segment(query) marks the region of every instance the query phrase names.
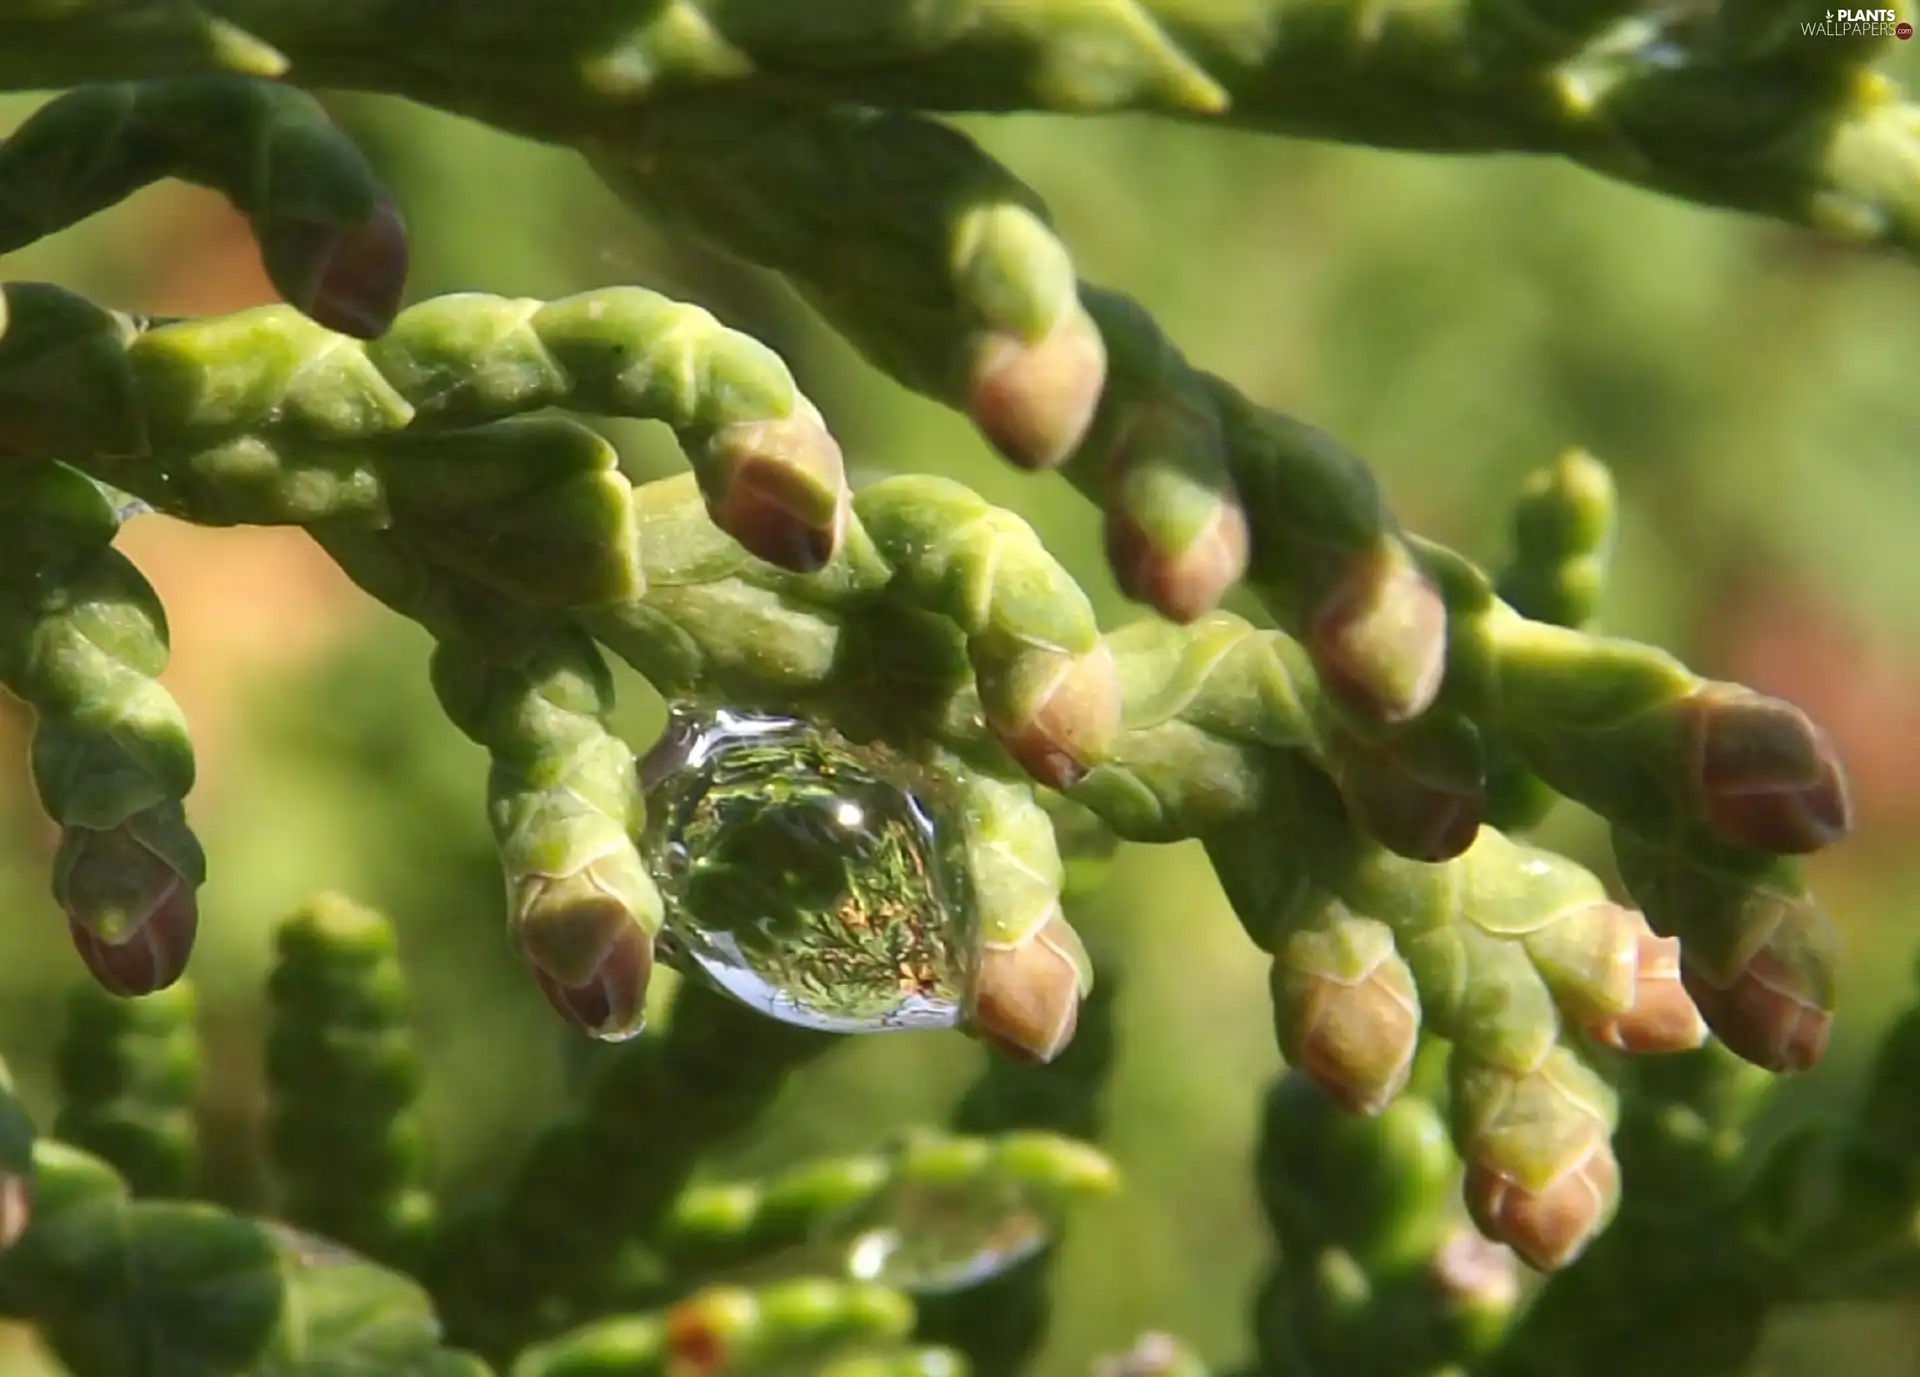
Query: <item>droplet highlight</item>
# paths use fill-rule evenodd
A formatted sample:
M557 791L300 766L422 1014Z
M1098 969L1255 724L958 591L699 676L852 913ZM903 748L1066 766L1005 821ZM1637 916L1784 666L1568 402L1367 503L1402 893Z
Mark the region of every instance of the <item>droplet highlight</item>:
M639 767L649 815L642 851L666 902L667 931L657 953L769 1017L822 1031L848 1033L954 1027L971 1004L980 953L979 921L968 891L964 846L942 809L937 782L889 747L860 745L805 719L680 706L672 711L665 734Z

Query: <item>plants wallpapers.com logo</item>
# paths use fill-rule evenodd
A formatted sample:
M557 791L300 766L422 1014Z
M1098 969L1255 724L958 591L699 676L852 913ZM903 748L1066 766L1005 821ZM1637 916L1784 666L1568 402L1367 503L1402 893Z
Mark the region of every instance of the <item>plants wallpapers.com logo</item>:
M1912 39L1914 31L1913 24L1901 19L1896 11L1891 9L1828 9L1823 21L1805 21L1801 23L1802 35L1812 37L1893 37L1901 41Z

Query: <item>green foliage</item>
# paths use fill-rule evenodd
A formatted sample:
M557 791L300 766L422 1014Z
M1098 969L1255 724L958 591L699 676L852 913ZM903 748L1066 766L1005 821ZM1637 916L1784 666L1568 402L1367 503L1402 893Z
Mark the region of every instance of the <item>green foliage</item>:
M283 305L203 320L147 320L40 282L0 290L0 681L34 711L33 782L60 835L52 892L99 987L142 1004L77 1003L52 1133L37 1142L0 1099L0 1297L80 1377L117 1372L471 1371L1014 1372L1038 1348L1062 1201L1112 1183L1089 1097L1108 1071L1107 989L1068 911L1114 842L1198 842L1269 970L1276 1044L1291 1068L1270 1095L1257 1183L1280 1253L1254 1308L1255 1366L1274 1373L1741 1372L1775 1309L1909 1291L1920 1150L1899 1096L1913 1039L1896 1030L1858 1114L1777 1144L1745 1134L1771 1073L1812 1069L1833 1024L1837 940L1800 867L1851 829L1850 790L1827 735L1800 709L1594 627L1615 534L1614 480L1573 451L1524 486L1504 571L1404 530L1356 454L1187 360L1137 300L1083 280L1040 197L934 111L1129 111L1398 147L1553 153L1660 192L1906 248L1916 239L1915 119L1863 38L1807 39L1807 5L1106 3L778 4L585 0L566 8L74 1L0 14L0 87L65 87L0 148L0 249L26 246L167 177L212 186L246 216ZM457 1207L432 1190L395 941L380 919L338 897L316 901L281 930L268 1054L278 1223L179 1197L194 1185L185 971L208 862L184 812L196 772L157 595L113 542L145 508L197 524L298 526L362 590L425 632L438 708L490 760L485 793L513 940L557 1013L615 1048L497 1190ZM654 223L778 274L877 369L964 416L1012 464L1058 471L1099 508L1111 576L1153 615L1116 628L1029 523L956 481L909 472L855 485L829 421L774 350L698 308L628 285L542 301L458 292L402 308L407 234L371 163L302 88L376 88L570 148ZM918 1007L959 990L939 1017L1010 1058L978 1083L949 1131L728 1184L698 1178L801 1068L837 1045L795 992L829 990L840 1011ZM680 820L713 797L707 721L776 742L735 760L762 813L723 844ZM1603 821L1626 907L1593 871L1524 837L1563 798ZM612 442L581 418L664 422L691 472L636 482ZM680 725L641 762L619 727L616 661L675 704ZM761 896L825 891L767 914L701 913L685 869L724 858ZM848 879L887 808L925 818L926 851L897 846ZM1193 1355L1158 1337L1113 1363L1122 1372L1196 1371ZM777 935L759 950L720 939L749 917ZM684 976L662 1022L655 964ZM1519 1266L1560 1274L1525 1296Z
M36 1140L9 1090L0 1100L0 1314L30 1320L74 1377L130 1373L486 1373L486 1362L445 1345L447 1328L516 1375L705 1370L964 1374L961 1351L915 1340L915 1294L942 1297L1003 1273L1037 1293L1072 1201L1116 1187L1115 1165L1088 1144L1047 1132L913 1134L866 1156L821 1160L773 1181L688 1183L698 1158L751 1123L786 1069L824 1043L688 983L666 1024L622 1046L601 1067L583 1109L550 1125L520 1175L488 1202L448 1212L421 1181L422 1137L405 986L385 919L337 896L324 896L282 922L271 984L276 1020L266 1067L274 1108L265 1146L282 1207L265 1221L206 1203L173 1200L197 1135L179 1112L181 1081L201 1054L186 982L129 1005L90 988L75 996L61 1066L69 1100L53 1135ZM993 1346L991 1329L955 1341ZM979 1094L993 1096L999 1075L989 1072Z

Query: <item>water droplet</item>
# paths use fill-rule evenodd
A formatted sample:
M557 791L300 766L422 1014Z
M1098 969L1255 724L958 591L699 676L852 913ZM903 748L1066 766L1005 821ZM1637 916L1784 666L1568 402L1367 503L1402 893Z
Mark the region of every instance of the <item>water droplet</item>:
M642 850L666 901L667 934L660 955L692 968L745 1004L784 1022L839 1033L955 1026L971 1003L981 945L959 837L941 810L937 786L890 748L861 746L804 719L676 707L660 742L640 766L650 816Z
M637 1023L632 1026L597 1029L589 1032L588 1037L591 1041L611 1045L620 1045L637 1039L644 1031L644 1024Z
M112 495L115 506L115 514L118 521L123 524L141 516L153 514L155 509L143 499L115 491Z
M1053 1236L1053 1220L1020 1185L991 1176L941 1182L901 1181L889 1189L862 1213L873 1222L855 1234L846 1253L849 1275L916 1294L936 1294L967 1289L1000 1274L1043 1251Z

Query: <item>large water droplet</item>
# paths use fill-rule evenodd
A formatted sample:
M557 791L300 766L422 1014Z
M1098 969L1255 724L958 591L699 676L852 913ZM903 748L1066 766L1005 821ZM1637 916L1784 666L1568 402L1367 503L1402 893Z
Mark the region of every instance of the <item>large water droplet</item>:
M919 1294L938 1294L969 1288L1004 1272L1044 1250L1054 1233L1051 1215L1020 1185L990 1174L979 1178L934 1182L901 1180L862 1212L871 1222L854 1236L847 1252L847 1271L851 1276Z
M826 1031L846 1033L955 1026L971 1001L981 945L959 837L944 817L930 782L908 761L885 747L859 746L806 720L676 707L660 742L641 765L649 816L643 851L666 901L666 958L692 966L725 992L775 1019Z

